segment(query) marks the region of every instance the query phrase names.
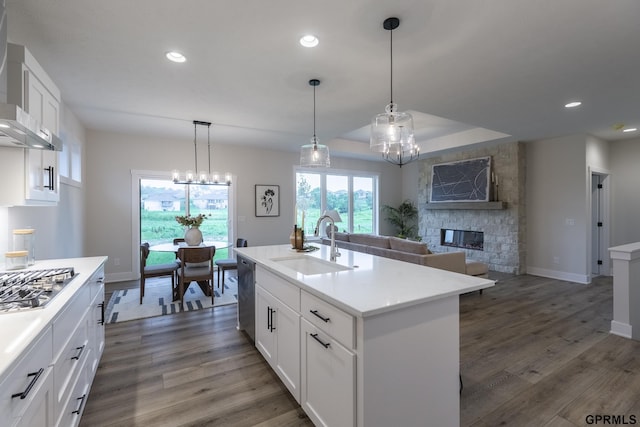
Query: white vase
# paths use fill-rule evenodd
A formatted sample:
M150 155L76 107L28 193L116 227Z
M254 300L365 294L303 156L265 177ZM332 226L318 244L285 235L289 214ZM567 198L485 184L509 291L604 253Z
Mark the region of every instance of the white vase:
M203 236L201 232L198 227L191 227L187 229L184 237L185 243L189 246L197 246L201 244L203 240Z

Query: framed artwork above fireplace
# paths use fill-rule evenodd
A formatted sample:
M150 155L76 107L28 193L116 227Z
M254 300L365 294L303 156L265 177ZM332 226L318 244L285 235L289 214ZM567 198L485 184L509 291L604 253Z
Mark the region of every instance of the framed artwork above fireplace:
M432 166L430 201L434 203L441 202L488 202L490 199L490 189L491 157L486 157L436 164Z

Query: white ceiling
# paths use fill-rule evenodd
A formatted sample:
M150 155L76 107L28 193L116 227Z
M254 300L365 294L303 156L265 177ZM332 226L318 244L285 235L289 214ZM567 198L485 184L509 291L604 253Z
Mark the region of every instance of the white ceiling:
M193 139L193 120L212 121L212 141L297 151L313 134L313 88L307 84L312 77L322 80L316 91L316 128L320 142L330 145L332 156L378 157L368 151L368 126L372 117L382 111L389 100L389 32L381 28L385 17L400 17L400 27L393 32L394 98L401 111L412 111L423 153L476 142L513 139L523 141L585 132L609 140L638 136L639 132L624 134L612 128L617 122L640 128L640 0L402 0L385 2L378 0L226 0L7 0L9 41L26 45L59 86L65 102L89 129ZM307 32L319 36L320 46L310 49L299 46L298 39ZM182 51L188 59L184 64L169 63L163 55L170 50ZM564 103L576 99L583 101L582 108L565 110Z

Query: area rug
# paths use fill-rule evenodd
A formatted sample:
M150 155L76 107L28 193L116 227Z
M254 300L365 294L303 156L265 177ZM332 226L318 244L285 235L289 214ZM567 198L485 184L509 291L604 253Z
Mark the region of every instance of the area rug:
M146 281L145 288L145 295L143 299L143 304L139 304L139 288L118 290L114 291L107 306L105 317L108 323L114 323L138 319L174 314L180 312L180 301L172 301L170 278L154 278ZM184 297L184 311L193 311L205 309L212 307L210 296L205 296L198 284L194 282L188 287ZM237 303L237 277L232 276L225 278L225 289L223 294L216 284L214 288L214 307Z

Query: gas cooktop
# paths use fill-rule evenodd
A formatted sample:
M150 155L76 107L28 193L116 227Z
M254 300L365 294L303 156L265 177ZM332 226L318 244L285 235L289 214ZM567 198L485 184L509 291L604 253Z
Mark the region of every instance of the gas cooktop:
M59 293L66 284L70 282L75 275L74 269L70 267L66 268L47 269L41 270L20 270L0 272L0 313L15 312L44 307L49 302Z

